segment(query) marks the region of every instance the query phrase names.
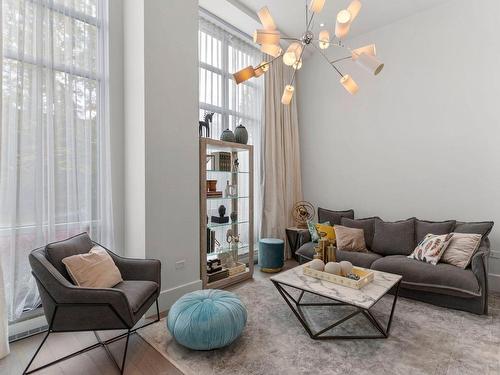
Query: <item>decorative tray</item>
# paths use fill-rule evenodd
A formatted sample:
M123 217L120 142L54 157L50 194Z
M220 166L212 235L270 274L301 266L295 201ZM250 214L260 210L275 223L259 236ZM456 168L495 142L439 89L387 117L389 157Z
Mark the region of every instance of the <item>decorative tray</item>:
M237 262L235 266L230 268L228 268L229 274L229 276L232 276L246 271L246 267L245 263L243 263Z
M346 277L312 269L306 264L303 269L303 273L308 276L312 277L355 289L360 289L368 284L374 280L374 272L370 270L359 267L353 267L352 272L361 278L357 280L350 279Z

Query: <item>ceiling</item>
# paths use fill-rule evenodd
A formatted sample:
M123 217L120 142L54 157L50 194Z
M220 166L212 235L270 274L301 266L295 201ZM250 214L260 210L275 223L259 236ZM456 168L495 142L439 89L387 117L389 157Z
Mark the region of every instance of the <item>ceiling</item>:
M362 0L363 6L359 15L351 28L349 37L354 37L419 12L451 0ZM264 6L268 7L280 31L288 36L299 37L305 30L305 0L227 0L226 7L230 4L257 20L255 11ZM350 0L326 0L323 11L315 17L314 30L318 31L322 22L325 28L333 30L337 13L348 6ZM249 27L239 27L237 16L226 20L235 26L244 29ZM226 0L211 0L213 6L217 3L222 4ZM251 31L243 30L249 34Z

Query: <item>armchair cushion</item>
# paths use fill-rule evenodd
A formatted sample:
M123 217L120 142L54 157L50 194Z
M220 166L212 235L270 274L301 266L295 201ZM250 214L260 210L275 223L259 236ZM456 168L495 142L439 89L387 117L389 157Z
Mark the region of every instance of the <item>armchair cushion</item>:
M61 260L74 255L88 253L94 245L87 233L82 233L64 240L48 244L45 248L47 259L68 281L73 282L67 271L65 266Z
M119 283L112 288L117 289L122 291L125 295L128 301L129 305L133 312L135 314L142 306L154 293L158 291L159 286L156 282L148 281L140 281L136 280L128 281L126 280Z

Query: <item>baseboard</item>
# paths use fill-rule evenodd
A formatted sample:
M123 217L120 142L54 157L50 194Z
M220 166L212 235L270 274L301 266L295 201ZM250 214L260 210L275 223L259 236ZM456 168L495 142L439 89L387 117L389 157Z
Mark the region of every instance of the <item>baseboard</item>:
M159 308L161 312L166 311L181 297L185 294L197 290L202 289L202 280L197 280L181 285L176 287L160 291L159 302Z
M490 273L488 276L488 283L490 291L496 292L500 292L500 274L496 274Z

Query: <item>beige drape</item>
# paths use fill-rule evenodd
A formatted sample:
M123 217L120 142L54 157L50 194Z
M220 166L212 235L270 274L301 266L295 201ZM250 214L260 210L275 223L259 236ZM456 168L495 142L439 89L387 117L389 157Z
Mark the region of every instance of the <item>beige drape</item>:
M280 238L286 241L285 228L294 224L291 213L294 203L302 199L299 138L296 96L297 87L290 106L281 105L281 98L285 85L289 83L294 70L282 63L281 59L277 59L270 67L269 71L265 75L265 97L262 139L261 176L262 192L262 207L261 238L268 237ZM291 258L288 245L286 246L286 257Z

